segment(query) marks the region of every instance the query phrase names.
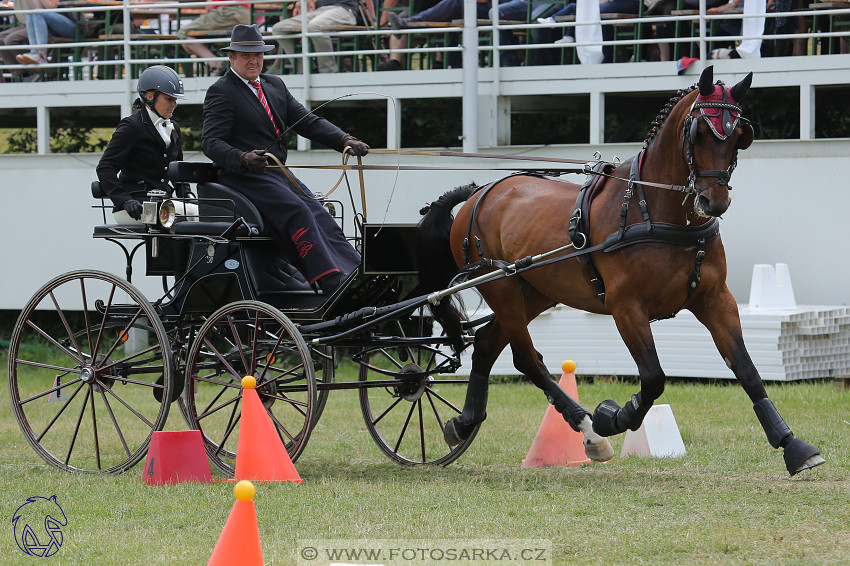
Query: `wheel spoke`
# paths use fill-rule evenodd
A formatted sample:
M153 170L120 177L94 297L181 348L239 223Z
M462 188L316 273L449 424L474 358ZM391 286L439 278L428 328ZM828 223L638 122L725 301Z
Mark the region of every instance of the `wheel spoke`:
M259 310L254 312L253 334L252 338L251 369L252 373L254 372L254 368L256 368L258 363L257 356L257 350L259 327Z
M109 318L116 287L113 283L111 287L102 318L102 321L98 331L97 339L94 347L91 352L92 358L95 360L100 347L106 326L106 323Z
M52 291L51 291L49 295L53 303L57 313L71 340L73 344L75 349L79 352L81 351L74 334L70 327L64 312L59 305L57 300ZM81 359L77 359L82 363L85 363L85 360Z
M424 392L427 396L434 415L441 430L444 431L444 426L443 421L440 416L437 408L434 402L433 398L434 394L429 388Z
M415 408L415 404L411 404L410 410L408 413L403 426L399 434L397 442L394 448L394 452L398 452L400 446L409 423Z
M201 420L236 402L238 407L238 402L241 397L239 394L231 399L222 403L214 408L208 406L207 410L203 413L198 415L197 418Z
M102 470L101 456L100 451L100 446L98 434L95 397L93 391L91 393L91 413L92 419L94 447L95 451L98 470Z
M102 390L104 390L110 394L139 419L145 423L152 430L156 429L156 426L143 415L135 409L127 402L120 396L114 392L112 388L108 387L102 387Z
M94 346L91 331L91 325L89 317L87 297L84 278L80 278L80 282L82 303L82 310L85 321L85 327L88 344L89 352L91 352L91 359L94 360L95 358ZM98 457L98 465L100 470L100 465L99 456ZM94 399L93 397L92 402L94 407Z
M222 355L208 339L204 340L205 345L210 348L215 356L224 366L228 371L233 379L239 380L243 377L232 366L225 356Z
M424 422L423 418L421 397L415 403L417 407L419 420L420 437L421 455L421 461L427 461L425 450L425 441Z
M108 351L104 355L104 359L108 359L112 354L118 346L118 345L124 341L125 337L129 335L129 331L133 326L141 315L144 310L140 308L136 313L131 320L116 337Z
M101 396L105 406L111 418L114 427L126 453L127 457L131 457L131 452L112 408L106 396L102 387L101 388Z
M233 406L223 438L219 442L215 454L218 455L224 447L231 434L241 419L241 411L237 415L237 410L240 404L237 402Z
M41 440L66 409L71 403L76 396L85 384L81 382L79 387L73 392L69 399L65 402L57 413L46 426L42 432L36 438L37 441L41 441Z
M246 372L245 375L252 375L252 368L248 363L245 357L245 352L238 332L234 324L232 316L228 315L226 318L234 339L236 349L239 354Z
M27 320L27 325L29 326L54 345L80 364L84 364L85 362L83 358L68 349L53 338L31 321ZM15 360L19 362L23 360ZM76 350L79 354L79 349Z
M376 425L383 417L390 413L390 411L400 403L403 399L402 397L398 397L383 413L371 422L372 425Z
M91 388L88 388L76 423L69 448L64 462L66 466L69 464L70 459L79 431L79 430L91 392Z
M276 417L272 412L268 411L267 412L271 419L274 423L281 441L285 443L281 434L280 435L281 431L286 435L290 442L294 442L295 438L292 434L289 433L287 429Z
M431 393L438 399L453 410L458 414L459 414L463 411L446 398L435 391L431 388Z

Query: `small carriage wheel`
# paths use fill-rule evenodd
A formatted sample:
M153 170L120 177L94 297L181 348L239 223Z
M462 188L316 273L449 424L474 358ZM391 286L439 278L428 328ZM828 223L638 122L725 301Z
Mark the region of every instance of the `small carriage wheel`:
M67 471L120 472L130 468L145 456L153 433L164 428L174 385L172 356L166 331L159 317L140 291L120 277L100 271L74 271L56 277L39 289L22 311L11 336L8 363L8 380L13 411L28 442L43 459L52 465Z
M398 379L407 383L390 386L376 386L362 385L359 392L361 408L366 426L377 445L391 459L403 465L447 465L455 460L469 447L478 431L477 427L467 440L454 447L449 447L443 439L443 428L447 420L460 414L465 398L469 378L452 376L450 348L439 337L431 338L429 321L421 308L417 316L388 322L373 337L376 345L355 356L360 365L359 378L361 382Z
M192 427L202 432L207 452L212 462L225 473L234 474L242 402L241 379L248 374L256 378L256 390L292 461L296 460L304 450L312 428L317 401L316 378L310 349L291 320L273 306L257 301L238 301L226 305L211 315L200 328L187 356L186 373L188 383L183 396Z

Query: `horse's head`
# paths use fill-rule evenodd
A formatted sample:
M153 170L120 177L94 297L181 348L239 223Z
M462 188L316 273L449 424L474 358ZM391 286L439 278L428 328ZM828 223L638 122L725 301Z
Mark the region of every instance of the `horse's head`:
M713 67L709 66L701 74L698 90L683 99L680 104L686 107L681 118L681 148L689 169L688 190L694 197L694 212L703 217L719 216L727 210L731 202L729 180L737 164L737 151L751 146L754 132L749 120L741 116L740 102L749 90L752 80L752 72L731 88L726 88L722 82L713 83Z

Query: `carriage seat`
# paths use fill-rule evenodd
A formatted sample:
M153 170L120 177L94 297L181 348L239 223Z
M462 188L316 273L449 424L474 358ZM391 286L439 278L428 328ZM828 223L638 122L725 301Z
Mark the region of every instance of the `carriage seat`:
M240 192L217 182L218 167L211 163L176 161L169 164L168 176L172 182L195 183L201 222L175 224L175 233L197 233L196 226L202 228L218 226L218 231L212 230L215 235L219 235L237 218L241 217L256 230L251 233L262 237L242 247L258 294L260 298L281 294L297 293L314 295L314 291L297 268L282 258L271 239L267 236L263 219L253 202Z
M105 224L94 227L94 237L115 237L118 235L114 229L120 228L120 231L127 233L128 232L132 233L143 234L147 232L147 226L133 223L125 225L113 224ZM101 188L99 181L93 181L91 184L91 193L94 198L103 201L108 198ZM106 223L106 210L104 207L103 219Z

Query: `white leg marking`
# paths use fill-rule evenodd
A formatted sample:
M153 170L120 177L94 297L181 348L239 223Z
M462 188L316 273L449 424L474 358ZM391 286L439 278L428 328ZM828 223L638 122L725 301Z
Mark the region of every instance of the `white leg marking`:
M592 428L592 420L590 416L586 415L578 426L584 437L583 443L585 450L586 456L593 461L600 462L608 461L614 457L614 452L608 440L594 432Z

